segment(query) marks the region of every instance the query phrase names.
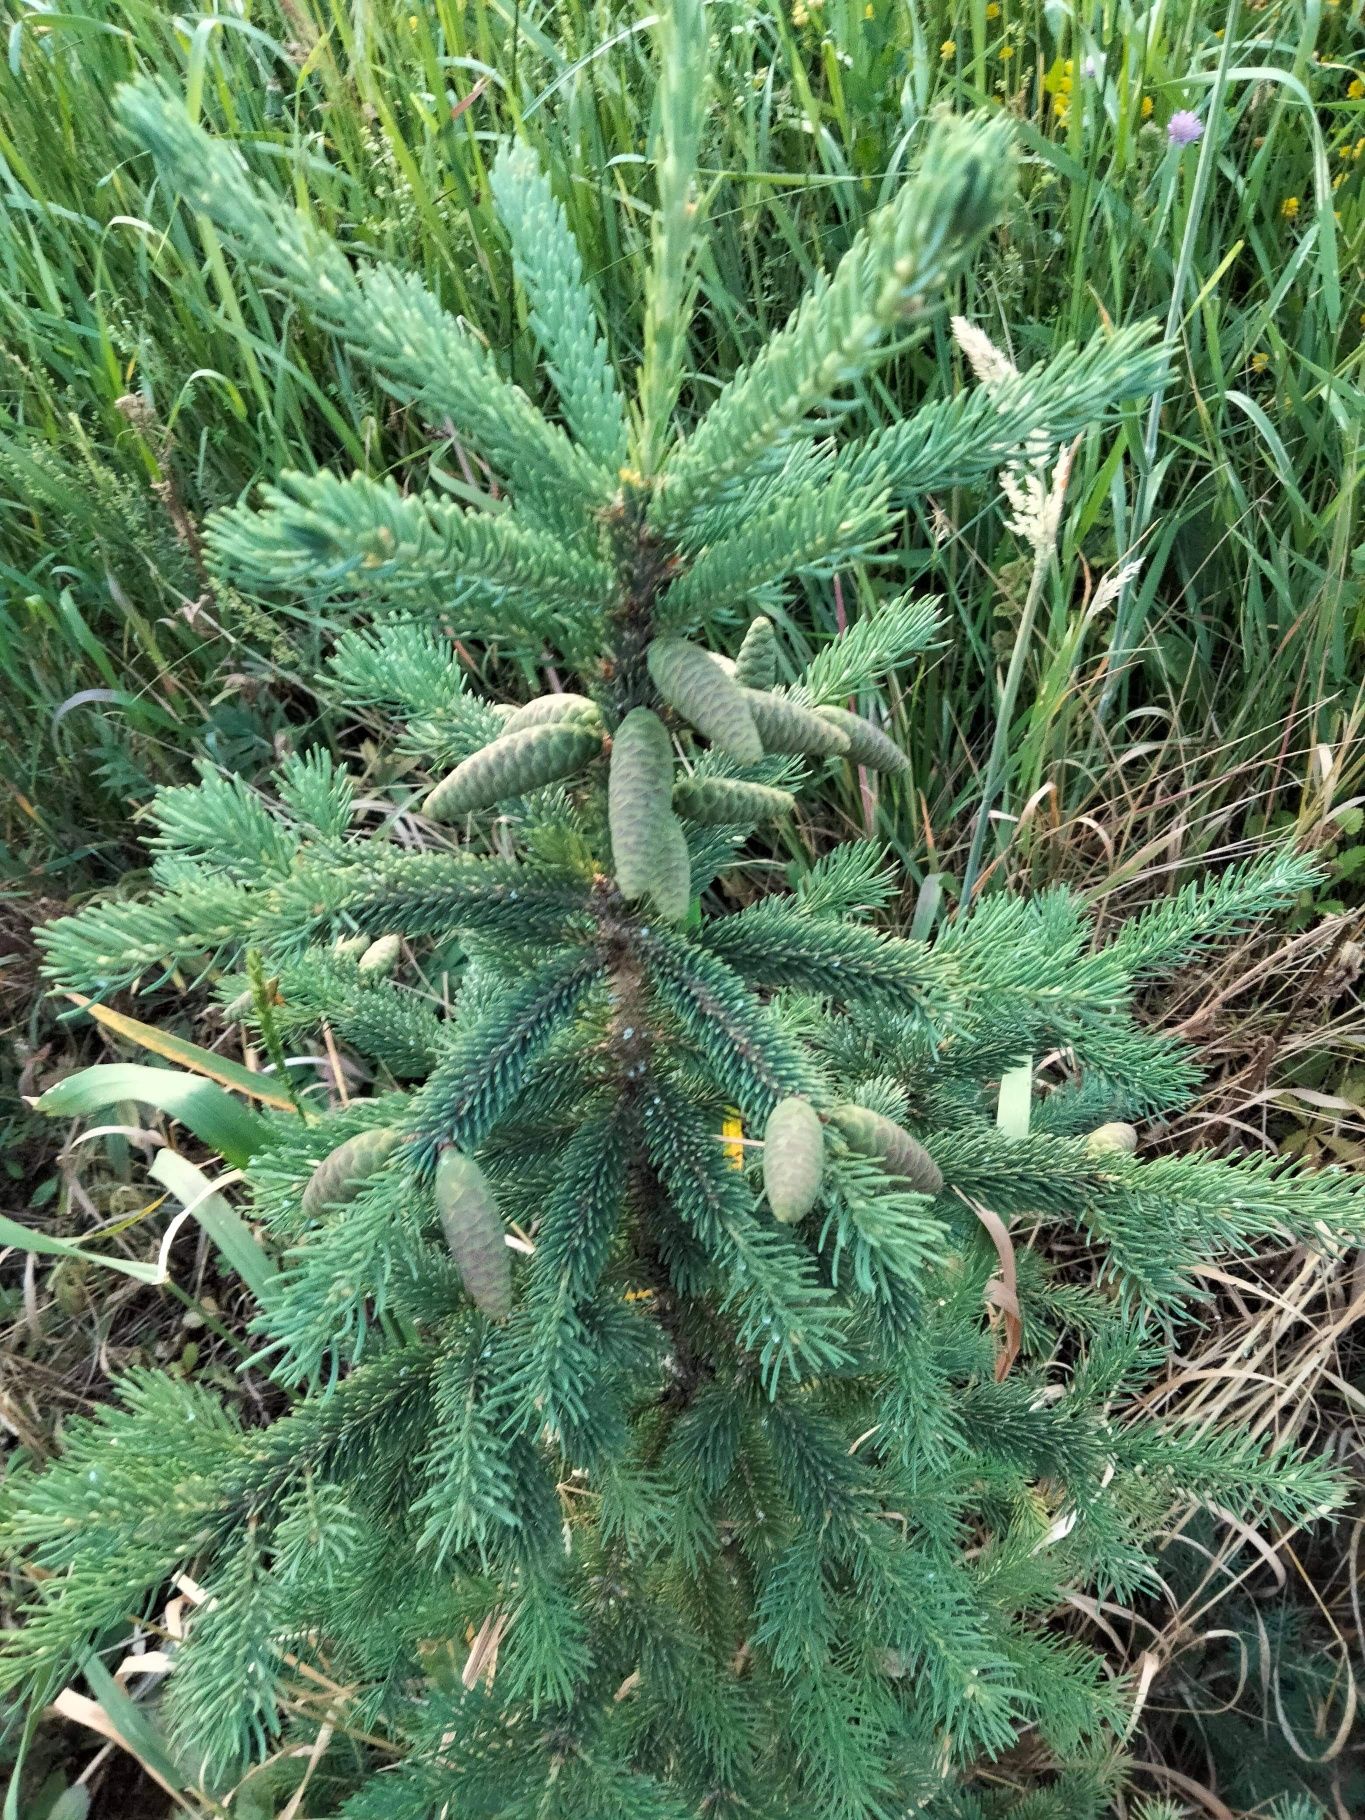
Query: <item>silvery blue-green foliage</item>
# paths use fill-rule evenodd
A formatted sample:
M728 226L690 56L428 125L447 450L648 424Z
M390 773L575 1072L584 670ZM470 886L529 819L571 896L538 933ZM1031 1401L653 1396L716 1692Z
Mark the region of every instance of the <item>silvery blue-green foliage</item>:
M624 401L585 282L580 255L564 215L534 154L523 146L509 142L495 162L490 179L499 214L510 236L517 279L526 297L534 333L546 359L567 427L573 436L607 471L616 471L628 458Z
M1045 437L1061 441L1151 385L1163 357L1141 330L1119 331L1000 388L941 404L869 440L839 434L859 382L928 321L1006 203L1010 144L1001 119L935 122L903 187L760 355L690 426L680 410L702 227L693 172L706 112L704 11L683 0L666 15L656 154L659 204L639 382L630 391L612 363L554 190L524 147L502 152L493 179L530 321L563 407L556 425L506 381L493 354L411 277L346 252L254 184L239 154L148 85L124 93L123 116L174 185L231 246L373 366L398 401L450 421L501 481L485 511L362 476L290 475L211 524L206 547L232 583L346 608L330 668L350 702L404 723L399 758L441 780L425 802L379 818L324 756L287 759L269 792L211 773L156 800L152 889L92 906L42 932L52 979L90 994L210 977L224 1009L280 1054L324 1026L350 1062L351 1095L261 1115L243 1205L279 1258L254 1328L285 1413L247 1428L206 1387L137 1372L114 1405L69 1428L59 1461L6 1487L6 1547L38 1572L19 1624L0 1639L3 1678L40 1691L186 1567L207 1595L170 1677L167 1707L181 1751L215 1793L266 1754L281 1808L389 1820L591 1820L1099 1816L1114 1793L1110 1740L1129 1698L1052 1619L1065 1587L1129 1598L1150 1579L1149 1543L1177 1498L1298 1520L1333 1503L1336 1482L1314 1459L1127 1415L1200 1295L1199 1266L1270 1231L1319 1242L1363 1228L1359 1185L1262 1161L1134 1157L1123 1127L1180 1106L1195 1079L1187 1053L1134 1018L1137 987L1292 898L1311 871L1281 855L1190 888L1100 946L1071 894L989 898L929 941L889 935L880 920L899 884L873 843L853 843L809 868L793 892L736 906L726 876L738 857L768 854L796 790L822 766L902 762L846 712L936 636L931 605L888 599L800 670L760 615L741 642L736 626L790 582L877 555L907 493L975 480ZM491 640L528 670L554 666L555 690L509 711L470 690L458 641ZM996 1125L1000 1077L1038 1056L1061 1056L1028 1136ZM976 1774L1024 1734L1055 1766L1044 1811ZM1019 1225L1020 1332L1000 1325L996 1253L977 1210ZM1094 1259L1089 1282L1051 1269L1051 1234Z

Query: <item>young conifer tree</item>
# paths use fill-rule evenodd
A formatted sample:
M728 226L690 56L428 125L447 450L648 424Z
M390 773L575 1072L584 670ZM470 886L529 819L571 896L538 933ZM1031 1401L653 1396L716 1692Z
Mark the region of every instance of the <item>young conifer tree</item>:
M560 203L527 149L499 153L492 188L560 418L545 418L414 278L343 251L153 86L124 92L123 116L191 206L287 297L325 322L401 402L453 427L500 481L485 510L362 475L291 474L210 526L212 560L233 584L374 616L338 639L333 670L354 701L387 706L434 777L418 845L357 814L351 777L320 753L284 762L271 798L217 775L158 797L154 889L67 916L44 931L53 982L93 994L207 975L272 1055L323 1022L373 1087L338 1104L301 1089L299 1111L239 1112L246 1209L278 1254L255 1327L286 1412L246 1427L209 1388L149 1371L130 1375L116 1404L69 1428L57 1463L6 1488L6 1544L34 1573L22 1624L0 1639L3 1676L41 1693L186 1569L204 1589L165 1695L173 1736L210 1791L270 1753L280 1807L359 1820L816 1820L1108 1811L1113 1748L1133 1695L1055 1621L1067 1591L1130 1598L1149 1577L1148 1542L1178 1498L1297 1521L1334 1502L1324 1467L1230 1433L1181 1431L1133 1408L1199 1297L1199 1266L1266 1233L1360 1231L1362 1196L1337 1176L1194 1156L1138 1161L1134 1125L1181 1104L1195 1077L1186 1053L1133 1018L1135 989L1300 890L1308 869L1278 857L1174 896L1099 946L1074 895L989 896L926 943L875 926L894 881L865 842L834 851L783 893L734 909L723 875L812 775L841 764L894 773L904 760L873 719L848 711L933 634L929 604L889 600L795 675L764 607L788 581L860 563L895 537L903 502L1067 439L1152 383L1162 358L1143 332L1122 330L864 438L835 436L858 383L927 322L1006 204L1011 142L1000 118L932 122L903 185L756 359L680 425L701 227L694 173L705 116L705 30L699 0L677 0L663 23L652 266L634 391L617 376ZM470 693L451 634L554 670L556 687L512 711ZM1044 1808L978 1792L974 1772L1023 1741L1048 1785ZM1000 1122L1001 1087L1056 1051L1064 1084ZM394 977L401 951L456 966L453 1003Z

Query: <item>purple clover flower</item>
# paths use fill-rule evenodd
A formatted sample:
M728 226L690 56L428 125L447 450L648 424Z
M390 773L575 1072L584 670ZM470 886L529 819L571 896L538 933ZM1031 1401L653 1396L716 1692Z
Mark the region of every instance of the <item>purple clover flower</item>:
M1193 143L1202 137L1204 130L1204 124L1196 113L1188 110L1179 110L1171 116L1167 126L1167 136L1169 144L1180 147Z

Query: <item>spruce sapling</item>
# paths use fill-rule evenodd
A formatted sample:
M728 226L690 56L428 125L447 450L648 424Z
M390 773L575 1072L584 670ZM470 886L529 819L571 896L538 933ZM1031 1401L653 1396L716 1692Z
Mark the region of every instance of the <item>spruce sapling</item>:
M231 248L371 365L395 398L454 425L498 476L511 509L482 511L366 476L292 475L210 524L206 546L225 579L346 610L333 673L353 701L386 705L436 772L426 844L410 849L360 819L349 774L323 756L286 760L271 795L214 777L159 796L153 890L96 904L43 932L52 981L91 994L197 976L250 1025L267 1011L242 969L271 980L275 1037L328 1027L373 1083L369 1095L262 1111L252 1124L243 1203L279 1257L254 1325L287 1413L249 1428L205 1385L144 1371L6 1490L6 1546L35 1573L19 1626L0 1639L4 1678L41 1694L186 1568L204 1588L164 1701L181 1757L216 1795L265 1756L280 1807L359 1820L666 1820L1006 1813L1009 1796L974 1794L976 1774L1028 1733L1064 1816L1105 1812L1128 1695L1053 1619L1070 1587L1127 1597L1149 1576L1148 1544L1176 1498L1299 1521L1334 1503L1333 1475L1309 1457L1132 1413L1211 1256L1271 1232L1360 1234L1360 1189L1272 1162L1137 1156L1114 1135L1182 1103L1195 1077L1186 1053L1133 1018L1135 986L1292 897L1310 872L1280 856L1209 881L1099 947L1074 896L989 897L929 942L888 935L870 917L887 893L884 860L865 842L826 857L785 893L734 910L726 869L827 765L904 766L886 733L849 712L934 635L931 603L886 600L799 674L760 608L796 577L827 575L887 546L908 495L975 480L1152 387L1163 356L1143 329L1109 331L986 399L969 392L865 439L830 432L861 380L929 323L1009 200L1010 133L1001 118L933 122L903 186L766 347L692 422L681 407L702 226L693 172L705 122L706 31L699 0L679 0L663 17L653 272L633 396L613 367L555 191L524 146L500 154L492 187L563 422L542 415L414 278L340 249L153 85L122 93L128 127ZM570 679L510 715L466 690L451 630ZM1054 1050L1067 1064L1022 1137L995 1123L1001 1076ZM391 971L403 948L458 957L459 990L449 1007ZM1049 1261L1050 1234L1094 1259L1080 1283ZM999 1273L1013 1226L1014 1330Z

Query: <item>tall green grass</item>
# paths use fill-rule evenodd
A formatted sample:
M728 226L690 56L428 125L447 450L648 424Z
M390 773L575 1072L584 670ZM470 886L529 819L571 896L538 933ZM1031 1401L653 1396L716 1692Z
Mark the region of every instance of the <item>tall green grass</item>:
M831 0L789 10L717 0L718 88L705 155L712 236L695 339L694 409L753 350L894 184L933 108L1006 107L1019 119L1021 202L955 304L1025 365L1103 322L1154 316L1169 324L1176 357L1163 395L1078 451L1058 553L1030 640L992 842L1045 873L1087 857L1115 865L1242 838L1274 813L1322 814L1307 755L1332 748L1331 792L1349 790L1360 643L1359 477L1364 100L1354 96L1360 9L1309 6L928 4ZM149 164L118 139L107 106L116 83L137 69L165 74L269 176L354 241L418 269L501 350L527 389L542 390L486 192L492 140L514 127L536 142L563 193L620 358L635 358L648 223L648 18L633 6L500 0L289 0L178 17L156 4L74 0L13 14L0 84L0 490L0 660L10 852L44 862L98 854L152 783L181 769L196 746L246 768L286 726L326 714L310 688L328 632L306 613L213 598L199 567L192 529L201 514L279 467L330 461L460 482L465 454L439 427L400 419L341 351L265 293L157 188ZM1027 578L996 499L949 495L910 515L892 575L850 576L792 606L795 641L823 639L894 580L942 594L946 637L936 663L904 682L893 729L915 759L910 781L883 803L882 826L917 871L946 863L973 814ZM899 360L861 408L882 419L966 382L946 323ZM1094 610L1098 579L1130 558L1143 565L1115 602ZM1183 148L1167 144L1166 123L1182 107L1202 113L1205 137ZM829 808L857 822L866 810L850 780Z

